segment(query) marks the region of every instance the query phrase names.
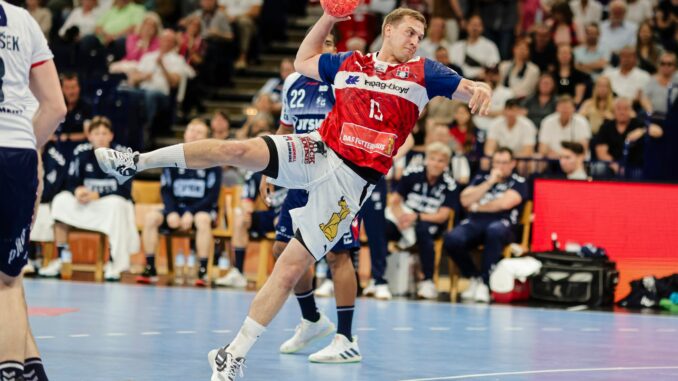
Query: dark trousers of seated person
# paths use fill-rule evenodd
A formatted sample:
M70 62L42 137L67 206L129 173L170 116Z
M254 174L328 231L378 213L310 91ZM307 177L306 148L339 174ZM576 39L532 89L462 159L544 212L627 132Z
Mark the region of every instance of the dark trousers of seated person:
M424 280L431 280L433 277L435 257L434 244L434 240L442 233L441 225L429 222L421 221L417 221L414 226L416 238L416 245L420 258L421 265L424 276ZM386 221L386 236L389 241L396 241L401 238L401 234L396 225L391 221Z
M463 276L468 277L481 277L486 284L489 284L489 276L491 268L502 258L503 248L513 240L513 230L511 224L504 220L466 220L450 232L446 233L444 239L444 252L448 254L454 261L460 269ZM480 271L476 266L471 257L471 250L476 248L481 244L485 245L482 257L482 265Z

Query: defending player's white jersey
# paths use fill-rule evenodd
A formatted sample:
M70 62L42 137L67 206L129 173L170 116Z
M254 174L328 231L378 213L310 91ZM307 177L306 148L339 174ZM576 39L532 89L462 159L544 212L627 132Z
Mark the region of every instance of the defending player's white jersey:
M12 5L0 0L0 147L6 147L36 149L36 142L32 122L33 113L30 108L35 101L29 89L29 77L31 68L53 58L44 36L37 23L26 10Z

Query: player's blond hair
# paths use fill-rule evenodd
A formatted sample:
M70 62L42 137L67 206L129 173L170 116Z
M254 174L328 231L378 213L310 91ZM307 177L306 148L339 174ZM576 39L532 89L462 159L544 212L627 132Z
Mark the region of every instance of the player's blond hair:
M424 25L425 30L427 26L426 20L423 14L415 10L407 8L397 8L385 16L382 26L382 35L386 26L387 25L391 25L396 26L406 17L410 17L420 22Z

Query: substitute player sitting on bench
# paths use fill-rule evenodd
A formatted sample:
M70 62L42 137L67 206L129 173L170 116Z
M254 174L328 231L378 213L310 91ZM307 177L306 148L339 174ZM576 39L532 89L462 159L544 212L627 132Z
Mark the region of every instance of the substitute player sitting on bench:
M400 240L402 246L408 247L416 244L420 257L424 278L417 286L417 296L426 299L437 299L437 290L433 282L434 262L434 239L444 232L451 212L458 201L458 188L456 182L446 171L451 159L451 149L445 144L438 142L433 142L427 146L424 165L410 165L405 171L392 198L386 214L387 219L386 232L388 240Z
M142 235L147 264L142 275L136 278L138 283L155 283L157 279L157 273L155 265L155 256L158 246L159 228L165 223L168 228L188 231L195 227L195 246L197 254L200 259L200 265L195 285L201 287L207 286L207 264L212 235L212 226L217 216L217 204L220 191L222 170L220 166L207 169L199 170L176 168L165 168L162 173L161 180L161 192L164 205L164 209L151 211L146 215ZM184 139L186 143L207 139L210 129L202 119L193 119L188 125L184 133Z

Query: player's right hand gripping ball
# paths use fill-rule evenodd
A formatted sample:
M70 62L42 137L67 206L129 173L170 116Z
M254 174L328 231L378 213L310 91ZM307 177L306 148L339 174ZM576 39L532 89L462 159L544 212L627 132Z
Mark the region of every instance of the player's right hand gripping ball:
M320 0L321 5L325 12L330 15L334 17L341 18L348 16L354 12L360 1L361 0Z

